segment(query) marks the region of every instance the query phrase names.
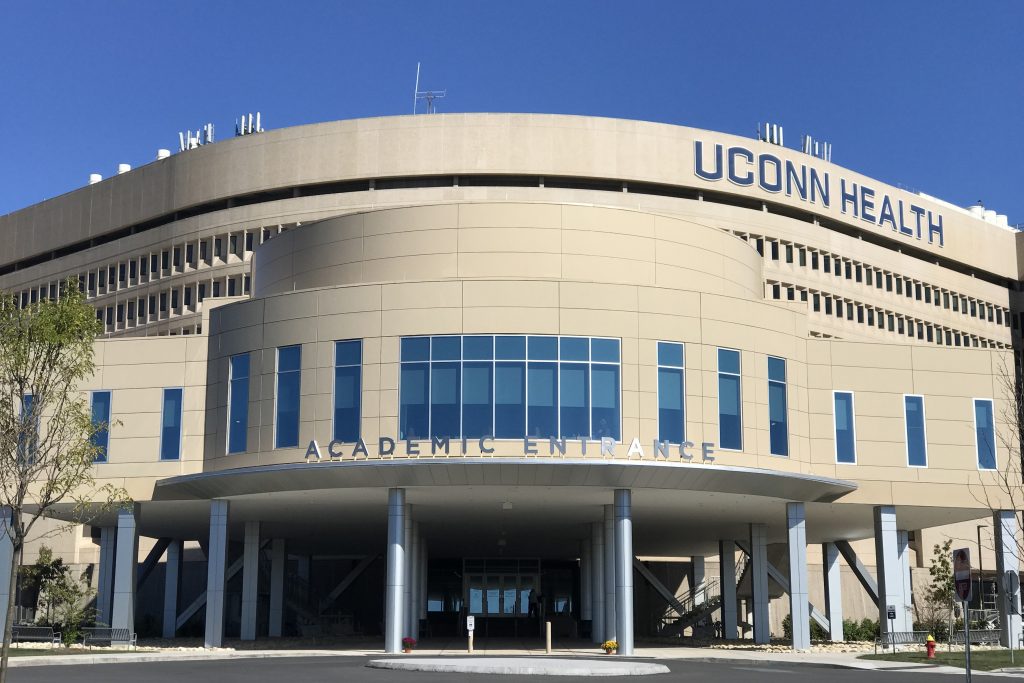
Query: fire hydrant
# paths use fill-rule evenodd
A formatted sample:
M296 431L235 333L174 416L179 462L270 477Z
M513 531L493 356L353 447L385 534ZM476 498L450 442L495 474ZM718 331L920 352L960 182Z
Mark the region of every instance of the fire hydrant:
M929 634L926 639L927 658L934 659L935 657L936 642L933 636Z

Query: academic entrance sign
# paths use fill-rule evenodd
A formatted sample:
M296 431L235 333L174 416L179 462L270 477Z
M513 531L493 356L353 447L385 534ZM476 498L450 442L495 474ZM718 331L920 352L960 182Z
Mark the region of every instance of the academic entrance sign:
M966 548L953 550L953 570L955 589L957 595L961 601L966 602L970 601L972 593L970 550Z

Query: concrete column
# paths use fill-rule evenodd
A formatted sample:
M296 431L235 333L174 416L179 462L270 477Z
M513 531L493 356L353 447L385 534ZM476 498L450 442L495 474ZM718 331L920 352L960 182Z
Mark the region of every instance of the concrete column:
M634 631L633 616L633 554L631 508L631 491L627 489L616 489L614 498L615 518L615 589L616 632L620 655L633 656Z
M13 569L14 553L12 534L10 527L12 523L12 513L10 508L4 506L0 511L0 633L4 633L6 628L7 608L10 597L10 582Z
M100 527L100 539L98 577L96 604L97 613L96 618L96 623L110 626L115 566L116 527Z
M258 579L260 536L260 521L246 521L244 528L243 562L242 575L242 593L240 627L240 638L244 641L256 640L258 601Z
M896 513L894 506L875 506L874 511L874 524L878 593L878 608L881 633L884 637L890 630L890 624L887 618L887 605L895 605L897 614L894 627L898 631L902 629L903 621L900 608L904 603L904 579L901 573Z
M385 626L385 652L390 653L397 653L401 651L401 645L404 615L406 562L405 551L405 527L406 515L405 490L401 488L393 488L388 490L388 525L387 572Z
M738 617L736 583L737 584L735 556L736 549L734 541L719 541L720 573L720 585L722 605L721 612L721 620L723 632L723 637L727 640L737 640Z
M830 640L834 642L844 642L841 579L840 556L837 546L833 543L823 543L822 548L824 587L826 615L830 623Z
M998 607L1000 616L1001 644L1005 647L1018 647L1022 629L1020 586L1019 575L1020 564L1019 547L1016 542L1020 532L1016 511L1005 510L993 512L993 538L995 547L997 575L999 579Z
M767 552L767 526L763 524L750 524L750 549L749 568L752 590L751 610L753 615L753 639L756 644L766 644L770 642L769 602L768 591Z
M614 505L605 505L604 510L604 606L605 610L604 625L604 640L615 640L617 623L616 619L615 580L615 558Z
M787 516L790 598L790 611L792 623L792 646L794 650L806 650L810 648L810 625L809 592L807 573L805 505L799 502L789 502L787 506Z
M913 616L911 571L909 537L909 531L899 530L897 534L897 541L900 575L902 582L902 590L903 602L897 606L897 628L903 631L908 632L913 630Z
M602 643L605 639L605 606L604 602L605 592L605 572L604 527L603 522L593 522L591 526L591 554L593 558L591 576L592 585L591 592L593 601L592 614L592 639L594 643Z
M211 500L210 533L207 555L208 569L205 635L204 646L208 648L221 647L223 643L228 535L229 509L229 500Z
M271 547L270 593L269 600L268 625L268 637L281 637L283 629L283 609L286 566L286 544L285 539L272 539Z
M418 535L419 546L420 568L418 573L419 579L419 620L426 620L428 613L427 607L428 599L428 548L426 538L422 535Z
M172 539L165 552L165 571L163 617L162 622L162 637L167 638L174 638L177 630L178 600L181 578L183 555L183 541L179 539Z
M589 537L580 544L580 610L581 620L585 622L593 620L593 603L591 590L592 586L591 572L592 556L592 551Z
M116 628L125 628L134 633L135 598L138 550L138 538L134 510L121 510L118 514L116 535L117 533L114 586L111 619L111 627Z
M705 567L705 558L701 556L694 556L690 558L691 562L690 583L695 606L705 603L705 595L704 591L706 574Z
M404 595L405 605L403 612L404 621L403 630L403 636L415 637L415 602L414 589L416 578L416 552L415 529L412 517L413 513L412 506L407 504L404 532L406 555Z

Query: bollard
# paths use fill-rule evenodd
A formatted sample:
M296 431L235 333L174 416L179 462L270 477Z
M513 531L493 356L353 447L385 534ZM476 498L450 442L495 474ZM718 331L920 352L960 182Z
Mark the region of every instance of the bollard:
M552 622L546 620L545 624L546 636L546 653L551 655L552 651L551 623Z
M468 637L468 653L473 655L474 651L474 632L469 630Z

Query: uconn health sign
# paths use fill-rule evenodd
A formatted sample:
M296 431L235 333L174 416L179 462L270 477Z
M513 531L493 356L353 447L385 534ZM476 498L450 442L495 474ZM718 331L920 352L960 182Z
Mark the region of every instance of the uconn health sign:
M900 198L895 198L864 183L859 184L806 164L783 159L769 152L755 152L740 145L705 144L703 140L694 140L694 172L699 179L711 182L725 181L740 187L756 187L768 193L797 197L801 201L826 208L839 207L840 211L880 228L887 228L905 237L944 246L942 215Z

